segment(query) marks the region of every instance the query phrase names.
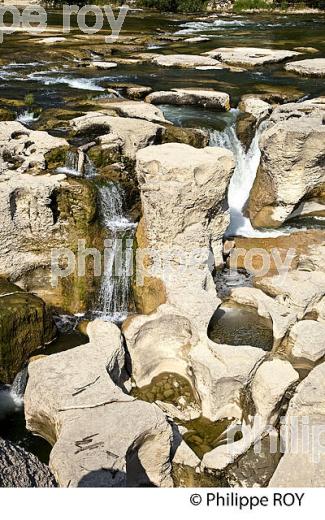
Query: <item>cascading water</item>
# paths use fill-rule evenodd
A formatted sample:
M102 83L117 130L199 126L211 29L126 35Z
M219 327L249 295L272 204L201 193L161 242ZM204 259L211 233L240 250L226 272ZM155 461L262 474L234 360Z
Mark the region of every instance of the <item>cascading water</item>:
M108 182L99 188L99 201L102 221L109 234L109 247L105 246L104 273L102 277L102 281L99 296L98 309L95 313L104 319L119 322L126 318L128 313L130 289L130 282L132 271L132 248L135 226L135 224L129 221L124 215L124 195L121 186L112 182Z
M229 149L233 153L236 163L235 170L229 185L228 194L228 201L230 213L230 224L226 232L227 236L231 236L240 235L246 237L275 237L284 233L276 231L259 231L254 229L249 219L244 214L244 208L247 201L255 179L260 160L261 154L259 146L259 139L262 132L265 128L267 122L262 122L259 126L249 149L246 153L235 131L235 123L221 132L215 131L210 132L210 146L217 146Z
M83 154L82 169L82 173L80 170L80 156L78 152L69 150L67 153L65 164L65 166L57 169L57 173L63 173L74 176L89 178L96 176L96 168L92 161L89 158L87 154Z

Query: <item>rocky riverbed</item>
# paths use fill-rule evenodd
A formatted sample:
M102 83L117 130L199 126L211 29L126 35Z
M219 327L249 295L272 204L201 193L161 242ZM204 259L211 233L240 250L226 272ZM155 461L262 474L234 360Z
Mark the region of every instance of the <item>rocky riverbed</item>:
M62 37L60 11L49 8L49 26L43 35L21 33L8 34L0 48L0 386L0 486L60 487L324 486L324 455L318 445L303 453L291 452L292 427L307 418L311 427L325 424L325 264L324 260L325 170L324 15L208 15L201 17L130 12L118 40L105 44L104 33L86 36L77 29Z

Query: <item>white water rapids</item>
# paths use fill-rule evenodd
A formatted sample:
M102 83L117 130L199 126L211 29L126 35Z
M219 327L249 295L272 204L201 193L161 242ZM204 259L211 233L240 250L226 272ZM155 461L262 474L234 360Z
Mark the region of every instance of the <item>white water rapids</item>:
M228 194L228 202L230 213L230 225L225 233L229 236L234 236L238 235L246 237L276 237L285 233L277 231L260 231L253 228L249 218L244 215L244 208L247 201L255 179L260 160L261 154L259 146L259 139L261 134L265 127L266 123L264 122L259 126L249 149L246 153L236 133L234 124L221 132L215 131L210 131L210 146L216 146L226 148L233 153L236 163L235 170L229 185Z

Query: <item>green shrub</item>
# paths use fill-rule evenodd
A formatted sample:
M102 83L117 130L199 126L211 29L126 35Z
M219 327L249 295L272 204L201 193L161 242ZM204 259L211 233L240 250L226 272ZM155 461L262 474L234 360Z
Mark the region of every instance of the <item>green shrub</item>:
M24 101L26 105L26 106L31 107L33 106L35 101L34 98L33 94L31 93L25 95Z
M272 9L273 5L269 3L264 0L236 0L234 4L233 9L235 12L239 12L254 9L265 9L267 10Z
M162 12L178 12L189 13L200 12L204 11L206 6L207 0L140 0L136 3L142 7L152 9L156 9Z

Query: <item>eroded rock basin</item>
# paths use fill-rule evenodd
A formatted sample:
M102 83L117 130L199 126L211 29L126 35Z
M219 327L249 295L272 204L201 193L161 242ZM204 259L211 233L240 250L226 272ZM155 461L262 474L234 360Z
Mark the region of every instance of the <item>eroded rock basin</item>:
M225 303L218 308L211 319L208 330L208 335L211 340L217 343L237 346L248 345L267 351L272 350L273 342L272 320L259 316L255 310L251 308L230 305Z

